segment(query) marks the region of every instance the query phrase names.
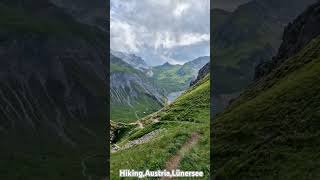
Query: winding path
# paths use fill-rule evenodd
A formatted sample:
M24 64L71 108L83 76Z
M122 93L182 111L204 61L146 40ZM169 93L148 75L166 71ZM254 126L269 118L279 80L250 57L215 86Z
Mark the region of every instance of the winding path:
M195 132L193 132L190 138L186 141L178 152L177 154L172 157L166 162L166 167L164 168L168 171L171 171L177 169L180 162L182 158L184 153L188 152L192 147L192 146L198 142L199 138L199 134ZM169 180L173 178L167 177L162 177L161 180Z

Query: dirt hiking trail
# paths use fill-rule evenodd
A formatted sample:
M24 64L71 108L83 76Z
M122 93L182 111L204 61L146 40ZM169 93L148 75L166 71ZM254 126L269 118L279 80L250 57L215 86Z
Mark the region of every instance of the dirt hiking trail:
M176 155L175 155L169 159L166 163L166 168L164 168L168 171L176 170L184 154L185 153L189 151L192 147L192 146L198 142L199 138L199 134L195 132L193 132L191 136L183 145ZM169 180L173 178L167 177L162 177L161 180Z

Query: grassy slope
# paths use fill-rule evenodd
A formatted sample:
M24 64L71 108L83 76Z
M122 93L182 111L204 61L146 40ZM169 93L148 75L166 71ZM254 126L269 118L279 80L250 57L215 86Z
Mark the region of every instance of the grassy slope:
M177 152L186 140L190 137L193 132L198 132L201 136L200 141L194 146L190 152L186 153L180 164L180 168L183 170L203 170L206 176L205 179L208 179L210 163L209 162L210 151L209 142L209 134L210 128L209 123L210 81L208 75L203 81L187 91L174 102L157 113L155 113L141 120L145 126L143 129L135 129L122 138L117 144L121 146L130 140L136 139L156 129L163 129L160 135L157 136L147 143L139 145L111 154L111 175L112 179L120 179L118 176L119 169L137 169L141 170L146 169L154 170L163 169L167 160ZM159 122L153 122L153 119L159 119Z
M161 66L158 66L153 68L154 75L152 79L160 87L161 87L166 90L168 94L172 92L175 92L185 90L189 85L189 80L192 76L192 72L185 72L187 73L182 76L179 76L177 73L182 66L180 65L170 65L165 67Z
M133 88L135 88L137 92L140 92L138 99L135 99L133 103L132 101L132 107L127 104L123 104L116 102L111 101L110 114L111 119L117 122L124 122L126 123L135 121L140 118L150 114L157 111L163 107L158 101L151 97L147 95L146 95L144 91L141 91L142 88L137 85ZM110 65L110 72L113 73L119 73L134 74L140 77L145 79L145 81L149 81L149 80L142 72L137 70L133 68L128 64L121 60L115 57L112 58ZM124 95L123 93L123 97L127 97L125 96L130 93L126 91ZM120 94L125 92L118 92Z
M132 107L125 105L117 103L112 103L110 109L110 115L111 119L117 122L122 122L126 123L133 122L152 113L158 111L163 106L154 99L146 95L142 94L139 98L138 100L133 103Z
M214 161L214 174L220 179L313 179L320 179L320 156L319 125L320 109L320 87L319 83L320 71L320 36L294 57L290 58L275 71L250 88L222 114L217 117L213 125L214 129L213 132L214 156L212 161Z

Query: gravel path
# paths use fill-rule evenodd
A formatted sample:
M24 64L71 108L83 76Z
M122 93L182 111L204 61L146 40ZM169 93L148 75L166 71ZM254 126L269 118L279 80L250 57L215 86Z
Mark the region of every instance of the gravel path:
M139 138L132 141L130 141L121 148L115 145L116 146L112 147L112 152L116 152L120 150L131 148L131 147L136 145L145 143L147 142L156 135L160 133L160 131L162 131L165 129L159 129L155 130L151 132L146 134Z

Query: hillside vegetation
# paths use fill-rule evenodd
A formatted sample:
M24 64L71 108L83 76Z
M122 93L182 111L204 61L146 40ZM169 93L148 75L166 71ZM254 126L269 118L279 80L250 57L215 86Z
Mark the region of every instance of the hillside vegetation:
M253 85L246 91L223 113L217 116L213 125L213 151L214 155L212 161L215 163L213 168L216 179L316 179L320 178L319 168L320 166L319 132L320 102L320 86L319 82L320 72L320 36L313 40L297 54L289 58L269 74Z
M204 171L205 175L204 179L208 179L210 164L209 160L210 152L209 138L210 130L210 119L209 115L210 107L210 79L208 74L204 79L189 89L171 104L165 107L159 111L138 121L139 126L127 129L122 133L121 138L117 138L116 145L121 149L111 154L111 175L112 179L121 179L118 177L119 169L148 169L152 170L165 169L167 163L172 156L176 155L190 137L194 134L199 134L199 140L183 155L177 169L186 170L200 170ZM137 144L128 148L125 148L128 143L143 137L152 132L157 133L142 144Z
M182 91L186 90L190 85L190 82L195 79L197 75L199 70L206 64L208 63L210 58L208 56L204 56L195 59L186 63L182 65L177 64L173 65L169 63L168 62L162 65L154 67L152 69L154 73L153 77L151 78L157 85L163 89L164 89L164 93L167 95L173 92Z

